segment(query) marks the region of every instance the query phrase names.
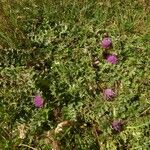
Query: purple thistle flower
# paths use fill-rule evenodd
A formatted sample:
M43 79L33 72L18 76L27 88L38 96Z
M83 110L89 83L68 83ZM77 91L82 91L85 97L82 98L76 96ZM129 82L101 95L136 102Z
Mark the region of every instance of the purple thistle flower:
M34 103L35 107L38 107L39 108L43 107L44 102L41 96L40 95L36 95L34 99Z
M104 91L104 95L107 100L110 99L111 99L115 96L115 92L111 89L105 89Z
M109 49L112 44L112 42L110 38L109 37L105 37L104 39L103 37L102 43L101 43L103 48L105 49Z
M116 120L112 122L111 125L112 129L117 132L120 132L122 130L123 122L122 121L118 121Z
M118 60L116 55L112 54L113 55L108 55L106 59L108 60L106 61L112 64L116 64Z

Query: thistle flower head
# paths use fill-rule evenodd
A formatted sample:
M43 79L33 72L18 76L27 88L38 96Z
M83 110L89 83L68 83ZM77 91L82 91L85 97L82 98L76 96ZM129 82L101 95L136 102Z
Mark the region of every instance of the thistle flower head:
M104 39L103 37L102 43L101 43L103 48L105 49L109 49L111 47L112 43L111 39L109 37L105 37Z
M107 61L108 62L112 64L116 64L118 60L117 56L113 54L109 55L108 55L106 59Z
M121 121L116 120L112 122L111 125L112 129L117 132L120 132L122 130L123 122Z
M115 95L115 92L111 89L107 88L109 89L105 89L104 92L104 96L108 101L108 99L112 99Z
M34 99L34 103L35 107L38 107L39 108L43 107L44 102L41 96L40 95L36 95Z

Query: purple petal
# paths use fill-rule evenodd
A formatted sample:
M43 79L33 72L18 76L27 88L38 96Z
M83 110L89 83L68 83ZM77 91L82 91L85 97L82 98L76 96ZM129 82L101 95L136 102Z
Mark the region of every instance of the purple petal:
M116 120L112 122L111 125L112 129L117 132L120 132L122 130L123 122L122 121L118 121Z
M105 89L104 91L104 95L106 99L111 99L115 96L115 92L111 89Z
M112 42L110 38L109 37L105 37L102 41L102 47L105 49L111 48L110 47L112 44Z
M43 107L44 102L42 98L40 97L42 96L36 95L34 99L34 103L35 107L41 108L42 107Z
M116 55L108 55L106 59L108 60L106 61L112 64L116 64L118 60Z

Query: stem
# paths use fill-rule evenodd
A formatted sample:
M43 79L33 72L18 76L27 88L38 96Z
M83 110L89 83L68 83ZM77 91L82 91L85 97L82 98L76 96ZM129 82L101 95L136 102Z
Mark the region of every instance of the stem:
M20 144L19 146L27 147L33 150L37 150L37 149L32 147L25 144Z

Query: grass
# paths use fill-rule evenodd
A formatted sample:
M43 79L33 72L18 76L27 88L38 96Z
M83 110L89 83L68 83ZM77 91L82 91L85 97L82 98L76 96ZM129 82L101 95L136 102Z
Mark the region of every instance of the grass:
M138 150L149 150L150 103L149 86L150 79L149 66L150 62L149 58L150 52L150 31L149 2L145 0L137 0L133 2L132 0L111 0L106 1L92 0L45 0L41 1L37 0L1 0L0 5L0 58L0 80L1 87L0 94L1 99L0 108L0 149L10 149L15 150L20 149L24 150L29 149L40 149L47 150L51 149L58 150L72 149L79 150L121 150L125 149ZM114 65L107 63L103 56L103 50L100 43L106 31L108 33L113 43L113 48L110 52L118 55L118 63ZM116 95L113 101L107 101L103 95L104 88L111 88L115 91ZM121 132L117 133L112 129L111 125L114 120L120 120L124 122ZM38 93L43 98L44 102L43 108L36 108L33 103L34 97ZM95 58L99 60L99 64L93 68L93 61Z

